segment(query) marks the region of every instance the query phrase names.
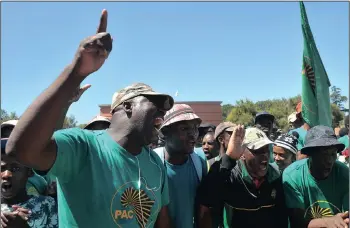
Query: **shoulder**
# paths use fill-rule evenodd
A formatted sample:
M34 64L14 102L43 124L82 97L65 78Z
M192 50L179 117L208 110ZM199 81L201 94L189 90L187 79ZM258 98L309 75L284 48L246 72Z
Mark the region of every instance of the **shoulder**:
M301 175L304 170L305 166L307 166L308 158L300 160L294 162L285 169L282 176L283 182L289 182L293 179L298 179Z
M205 162L207 161L206 156L203 150L201 149L203 148L195 148L194 150L194 154L195 154L203 161L201 162Z
M269 163L268 176L269 181L272 182L277 180L280 181L281 177L281 173L279 169L279 168L275 162L271 163Z
M343 163L339 161L336 161L333 168L336 173L337 178L339 181L343 180L348 182L349 178L349 167L347 166Z
M148 150L151 156L154 158L155 158L155 162L158 164L163 164L162 160L160 156L161 156L161 153L163 153L163 147L161 147L154 149L150 149ZM147 152L147 149L145 149L146 150Z

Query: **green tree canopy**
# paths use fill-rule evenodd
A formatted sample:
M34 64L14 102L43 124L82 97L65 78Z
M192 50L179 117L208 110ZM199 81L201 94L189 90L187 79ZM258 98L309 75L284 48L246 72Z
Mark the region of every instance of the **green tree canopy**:
M340 110L343 110L344 108L344 103L349 99L345 96L342 96L341 91L341 89L335 86L332 86L330 95L331 103L334 104L339 107Z

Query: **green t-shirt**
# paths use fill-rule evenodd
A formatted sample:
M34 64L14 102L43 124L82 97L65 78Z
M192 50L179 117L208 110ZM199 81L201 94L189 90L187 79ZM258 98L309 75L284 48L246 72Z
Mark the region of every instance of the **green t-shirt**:
M94 227L112 228L119 227L153 227L156 221L159 212L162 207L169 204L168 185L164 166L156 153L146 148L137 156L133 156L114 141L106 131L91 131L74 128L55 132L54 136L57 146L57 158L48 175L57 176L57 188L59 223L59 227L79 227L83 228Z
M309 167L309 159L303 159L293 163L284 170L283 175L283 185L285 193L286 204L288 208L296 208L305 210L304 218L308 220L334 215L341 212L348 211L349 207L349 168L345 165L337 161L335 163L329 177L326 180L318 181L310 174Z
M46 193L47 186L47 182L46 181L42 176L35 174L33 176L28 179L26 186L27 194L36 196L43 195Z
M338 141L341 143L345 145L345 146L344 150L348 148L349 148L349 136L347 135L344 136L339 138Z

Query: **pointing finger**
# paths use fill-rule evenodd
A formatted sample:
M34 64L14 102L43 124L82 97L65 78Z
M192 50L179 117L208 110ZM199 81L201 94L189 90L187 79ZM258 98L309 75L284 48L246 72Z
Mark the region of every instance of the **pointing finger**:
M92 84L87 84L83 86L80 88L81 93L83 93L92 86L90 85Z
M102 12L99 25L97 31L97 33L106 32L107 28L107 20L108 14L106 9L105 8Z

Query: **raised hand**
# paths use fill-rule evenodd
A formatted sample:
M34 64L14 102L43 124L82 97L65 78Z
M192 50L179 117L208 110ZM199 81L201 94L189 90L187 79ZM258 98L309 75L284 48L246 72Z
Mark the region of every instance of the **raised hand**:
M245 133L245 129L243 125L239 125L235 127L233 132L230 138L228 146L226 153L231 159L238 160L241 156L243 153L245 149L245 147L243 144L244 137Z
M73 63L75 75L82 77L86 77L90 74L98 70L104 63L112 49L112 39L110 34L106 32L107 26L107 11L103 9L102 13L97 31L97 34L86 38L81 42L77 52Z
M85 91L91 87L90 83L89 85L88 83L87 85L85 85L81 87L76 90L73 96L69 102L70 103L77 102Z

